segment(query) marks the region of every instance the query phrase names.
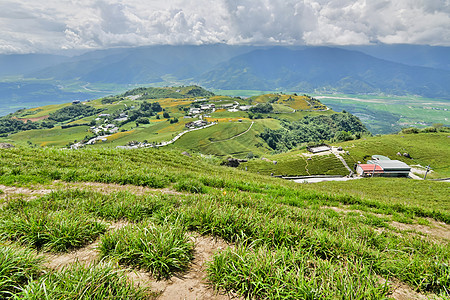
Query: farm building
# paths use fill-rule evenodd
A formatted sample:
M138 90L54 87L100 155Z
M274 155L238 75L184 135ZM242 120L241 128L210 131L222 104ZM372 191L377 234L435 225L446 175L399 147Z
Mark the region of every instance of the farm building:
M389 160L391 159L387 157L382 155L372 155L372 160L379 160L377 161L385 160Z
M371 176L394 177L408 177L411 168L405 163L397 160L391 160L385 156L379 155L374 155L372 160L367 161L367 164L358 164L356 168L356 173L360 176Z
M318 153L326 151L330 151L331 149L332 148L328 145L324 144L320 145L318 145L310 147L307 147L307 150L313 153Z
M381 166L374 164L358 164L356 169L356 173L360 176L366 177L369 176L383 176L380 174L384 173L383 169Z

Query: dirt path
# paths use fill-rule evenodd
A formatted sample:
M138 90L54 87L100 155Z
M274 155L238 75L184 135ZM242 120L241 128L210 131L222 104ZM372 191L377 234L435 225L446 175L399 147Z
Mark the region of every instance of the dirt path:
M173 277L167 281L152 282L151 285L152 290L161 293L157 300L184 300L207 299L215 299L219 300L234 299L241 299L234 296L236 295L218 294L206 283L206 262L211 261L215 252L230 247L227 243L221 239L194 234L193 238L195 243L195 256L190 268L186 273Z

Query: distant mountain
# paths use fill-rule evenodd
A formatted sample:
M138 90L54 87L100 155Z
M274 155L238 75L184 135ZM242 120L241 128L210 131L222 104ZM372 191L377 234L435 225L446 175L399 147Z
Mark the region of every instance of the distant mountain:
M205 46L158 46L104 50L91 52L72 59L71 61L28 74L30 77L43 78L53 78L59 80L77 79L88 82L117 83L125 84L144 83L153 83L163 81L162 77L170 75L177 79L188 79L208 71L218 63L224 62L237 55L254 50L256 47L238 47L223 45L209 45Z
M418 66L449 70L450 72L450 48L441 46L416 45L400 44L394 44L390 45L384 44L379 45L353 46L341 47L348 50L355 50L382 59L400 63L413 66Z
M41 69L57 65L67 61L70 57L56 55L44 54L13 54L11 55L0 55L0 77L5 76L18 75L22 75L37 71Z
M120 48L92 51L74 57L45 54L0 55L0 109L0 113L10 112L19 107L28 107L32 105L67 102L76 99L90 99L104 96L136 86L156 86L186 84L195 84L218 89L247 89L293 91L303 93L320 92L335 92L352 94L369 93L385 93L397 95L414 94L422 96L450 99L450 47L438 47L411 45L388 45L332 47L279 47L233 46L222 44L208 45L153 46L133 48ZM10 78L1 80L4 76L14 76L23 78Z
M322 47L310 47L299 50L292 50L285 48L278 47L273 49L257 50L233 58L199 77L198 81L206 87L224 89L256 89L265 90L276 89L307 92L336 92L353 94L362 93L385 93L398 95L415 94L430 97L438 97L450 99L450 71L421 67L410 66L376 58L360 52L336 48Z

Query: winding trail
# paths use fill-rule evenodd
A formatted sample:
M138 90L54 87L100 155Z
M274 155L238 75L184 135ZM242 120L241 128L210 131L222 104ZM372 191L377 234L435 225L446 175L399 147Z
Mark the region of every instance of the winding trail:
M211 141L211 143L215 143L220 142L231 140L240 136L241 136L249 131L252 127L254 123L254 121L252 121L252 122L247 130L241 133L229 138L221 140L215 141Z

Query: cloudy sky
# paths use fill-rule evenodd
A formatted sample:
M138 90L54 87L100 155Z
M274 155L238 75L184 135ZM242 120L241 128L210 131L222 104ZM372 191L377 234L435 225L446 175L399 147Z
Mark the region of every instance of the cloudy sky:
M52 52L63 49L93 49L123 46L134 46L164 44L198 44L217 43L263 45L338 45L384 43L398 43L440 45L450 46L450 0L183 0L18 0L0 0L0 53Z

